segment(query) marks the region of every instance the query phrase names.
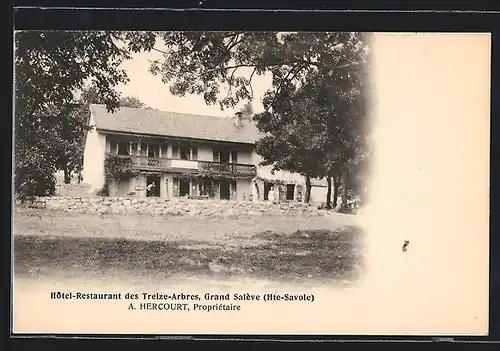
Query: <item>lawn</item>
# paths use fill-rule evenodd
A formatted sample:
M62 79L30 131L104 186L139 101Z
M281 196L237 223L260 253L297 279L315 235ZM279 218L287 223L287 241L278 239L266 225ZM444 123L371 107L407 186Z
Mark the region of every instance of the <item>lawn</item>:
M245 217L234 219L218 218L166 217L142 215L109 215L66 213L44 210L16 210L13 221L14 239L14 277L26 279L46 278L61 279L75 277L98 277L102 279L122 279L132 284L146 280L167 279L177 276L189 276L204 279L237 279L241 277L276 281L305 283L316 282L349 282L358 278L363 261L362 242L362 233L353 220L354 216L336 214L314 217Z

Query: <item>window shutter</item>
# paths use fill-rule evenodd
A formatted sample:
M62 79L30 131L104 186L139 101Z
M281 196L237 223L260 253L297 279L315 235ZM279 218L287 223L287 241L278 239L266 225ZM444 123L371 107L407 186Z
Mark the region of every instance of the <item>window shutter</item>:
M218 150L214 149L213 152L213 161L215 162L219 162L219 154Z
M197 147L193 147L192 150L192 159L194 160L198 160L198 151Z

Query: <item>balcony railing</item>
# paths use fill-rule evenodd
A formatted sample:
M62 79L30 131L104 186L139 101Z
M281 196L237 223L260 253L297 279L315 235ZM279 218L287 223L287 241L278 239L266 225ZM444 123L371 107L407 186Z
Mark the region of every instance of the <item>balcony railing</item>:
M131 156L132 162L135 167L146 169L157 170L162 170L169 169L170 167L170 160L165 158L159 158L143 156Z
M243 164L225 163L214 162L204 161L199 161L198 164L199 164L198 169L201 171L218 173L227 175L240 176L247 176L251 177L255 176L257 171L256 166L252 165Z
M256 166L253 165L243 164L223 163L207 161L194 161L160 158L133 155L135 156L131 156L132 162L135 167L148 170L154 170L163 171L183 169L231 176L249 177L253 177L257 174Z

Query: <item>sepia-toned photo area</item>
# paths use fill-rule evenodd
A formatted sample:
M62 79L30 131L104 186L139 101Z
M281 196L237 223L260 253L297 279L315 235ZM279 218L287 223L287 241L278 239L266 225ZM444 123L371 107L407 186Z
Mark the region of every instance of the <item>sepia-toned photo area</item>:
M214 32L20 31L15 33L15 58L13 258L13 331L18 333L137 334L486 334L488 329L490 54L490 35L484 34L297 32Z

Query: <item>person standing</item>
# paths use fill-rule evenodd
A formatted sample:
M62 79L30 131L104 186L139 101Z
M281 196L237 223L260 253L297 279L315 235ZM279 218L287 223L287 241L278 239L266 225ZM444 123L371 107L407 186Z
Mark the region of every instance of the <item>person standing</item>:
M146 188L147 194L147 196L151 196L153 191L156 187L155 183L154 182L150 183Z

